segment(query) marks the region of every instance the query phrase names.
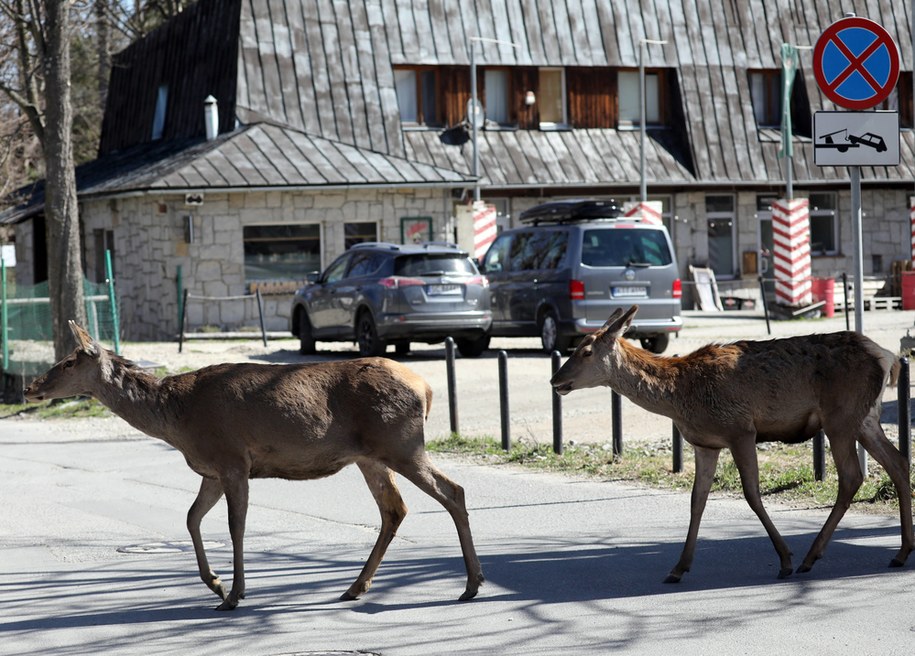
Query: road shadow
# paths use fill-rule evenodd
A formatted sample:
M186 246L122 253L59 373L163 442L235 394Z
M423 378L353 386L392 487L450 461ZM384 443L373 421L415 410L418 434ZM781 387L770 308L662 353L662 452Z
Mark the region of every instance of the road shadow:
M507 602L521 606L597 602L636 597L663 597L700 591L719 591L725 594L742 589L793 586L800 591L813 582L880 576L910 576L912 570L887 567L898 546L898 527L838 529L825 557L808 573L777 580L778 560L766 535L700 539L693 568L678 585L661 582L680 556L680 542L631 542L622 537L609 539L595 536L577 538L531 537L480 544L480 555L487 581L472 604ZM20 576L0 582L0 595L8 606L0 622L0 634L134 624L139 632L156 632L155 625L176 623L188 632L204 623L227 620L227 615L213 610L219 600L198 581L191 556L180 558L150 558L104 563L80 573L69 570L43 572L32 581ZM267 616L308 613L313 611L376 614L400 610L443 607L458 603L466 577L458 545L429 547L427 557L402 557L403 545L393 544L377 573L372 590L360 600L345 602L337 600L359 573L365 556L347 544L338 551L324 549L321 553L251 552L246 559L248 596L230 617L262 622ZM816 535L814 531L785 535L795 554L804 554Z

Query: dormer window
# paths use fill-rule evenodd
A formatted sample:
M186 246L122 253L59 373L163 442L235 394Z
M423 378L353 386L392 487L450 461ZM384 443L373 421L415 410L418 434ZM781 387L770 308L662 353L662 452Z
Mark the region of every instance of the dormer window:
M487 69L484 73L485 113L486 119L502 125L511 123L509 108L510 86L510 77L507 69Z
M640 84L638 71L619 71L618 76L618 108L619 112L618 123L619 128L639 128L641 120L641 111L639 98ZM645 112L646 126L656 126L664 124L661 109L661 74L657 71L645 71Z
M758 127L780 127L782 118L781 72L777 70L763 70L749 72L751 97L755 119Z
M539 108L539 123L541 129L552 129L564 127L568 124L565 88L565 71L561 68L539 68L537 101Z
M168 89L167 85L161 85L158 89L154 116L153 120L151 136L152 140L158 140L162 138L164 130L168 97Z
M397 95L401 121L406 126L427 126L432 127L441 125L437 104L438 84L438 74L436 69L427 67L403 67L394 69L396 91Z

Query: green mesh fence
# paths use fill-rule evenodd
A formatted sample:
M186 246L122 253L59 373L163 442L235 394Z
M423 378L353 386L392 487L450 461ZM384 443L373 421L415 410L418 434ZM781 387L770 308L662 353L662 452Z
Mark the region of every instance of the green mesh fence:
M54 363L53 335L47 282L34 285L15 284L5 280L6 284L4 291L3 313L0 317L1 328L0 339L5 339L2 345L3 360L0 364L4 372L24 376L32 376L42 373ZM86 328L96 340L110 342L115 340L116 323L107 283L94 283L84 280L84 293L86 306L87 324Z

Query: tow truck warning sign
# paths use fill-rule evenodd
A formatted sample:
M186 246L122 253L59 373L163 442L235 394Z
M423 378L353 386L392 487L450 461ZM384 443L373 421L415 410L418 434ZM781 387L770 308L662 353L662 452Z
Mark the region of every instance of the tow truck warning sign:
M900 159L899 114L895 111L830 112L822 111L814 113L813 132L814 161L817 166L899 166Z

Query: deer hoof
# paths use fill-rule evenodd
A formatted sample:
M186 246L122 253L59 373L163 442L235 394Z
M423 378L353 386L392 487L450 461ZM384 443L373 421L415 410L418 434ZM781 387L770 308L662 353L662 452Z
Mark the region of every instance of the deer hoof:
M461 595L459 598L459 601L467 601L472 599L476 596L478 592L478 588L471 589L467 588Z
M663 583L668 584L672 584L679 583L682 578L681 574L670 573L664 580Z
M230 599L226 599L223 603L218 606L215 610L220 611L228 611L235 610L238 604L237 600L234 601Z
M793 569L790 567L783 567L779 572L777 579L784 579L788 577L793 573ZM799 568L798 571L802 571L802 568Z
M889 563L889 567L894 568L903 567L906 562L898 557L894 557Z

